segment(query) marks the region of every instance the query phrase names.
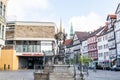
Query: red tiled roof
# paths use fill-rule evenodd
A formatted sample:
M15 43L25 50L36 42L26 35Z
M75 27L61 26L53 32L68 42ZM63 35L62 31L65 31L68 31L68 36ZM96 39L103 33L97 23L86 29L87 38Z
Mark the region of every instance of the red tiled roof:
M116 15L109 15L111 19L116 19Z
M110 19L116 19L116 15L114 14L109 14L107 17L107 21L110 16Z
M65 40L65 45L69 45L71 43L72 39L69 39Z

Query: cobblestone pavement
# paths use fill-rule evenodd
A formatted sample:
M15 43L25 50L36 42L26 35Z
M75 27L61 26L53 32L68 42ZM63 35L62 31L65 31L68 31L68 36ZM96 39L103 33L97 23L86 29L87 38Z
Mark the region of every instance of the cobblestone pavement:
M33 76L34 70L18 70L16 71L0 71L0 80L34 80L34 74ZM85 80L120 80L120 71L116 71L118 72L114 71L101 70L97 70L96 72L93 72L93 70L89 70L89 76L85 75ZM62 72L64 73L55 72L51 73L50 78L50 80L74 80L73 77L72 73L73 75L73 70L71 67L70 71L72 71L68 73ZM78 80L80 79L75 79ZM78 76L79 78L79 75Z
M33 74L34 70L18 70L16 71L0 71L0 80L34 80L34 75Z
M0 71L0 80L34 80L34 74L33 76L34 70L18 70L16 71ZM61 73L57 72L52 72L54 73L50 73L50 80L73 80L73 78L69 73L65 72Z
M87 76L85 72L84 75L85 80L120 80L120 71L115 71L101 70L97 70L95 73L93 70L89 70L89 76L88 74ZM78 78L75 80L80 80L79 70L78 72L77 70L76 74L77 74L76 78ZM75 74L74 73L73 67L70 67L70 70L69 70L71 74Z
M95 72L92 71L94 70L89 70L89 76L85 76L85 80L120 80L120 71L114 71L102 70L98 70Z
M68 73L51 73L50 78L50 80L74 80L72 76Z

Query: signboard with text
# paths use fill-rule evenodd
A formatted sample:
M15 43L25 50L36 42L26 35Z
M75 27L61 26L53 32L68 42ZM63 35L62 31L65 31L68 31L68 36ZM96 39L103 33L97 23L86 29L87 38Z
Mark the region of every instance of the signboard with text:
M44 56L44 54L42 53L16 53L17 56Z

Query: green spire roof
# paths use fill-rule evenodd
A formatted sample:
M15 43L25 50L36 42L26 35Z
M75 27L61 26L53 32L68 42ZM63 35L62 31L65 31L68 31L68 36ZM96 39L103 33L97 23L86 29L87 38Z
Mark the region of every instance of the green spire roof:
M73 31L73 27L71 22L70 34L70 37L73 37L73 33L74 35Z

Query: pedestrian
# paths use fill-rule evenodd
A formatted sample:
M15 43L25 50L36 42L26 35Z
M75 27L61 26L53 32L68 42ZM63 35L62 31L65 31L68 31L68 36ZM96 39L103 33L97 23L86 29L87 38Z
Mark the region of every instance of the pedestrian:
M89 76L88 65L87 67L87 76Z

